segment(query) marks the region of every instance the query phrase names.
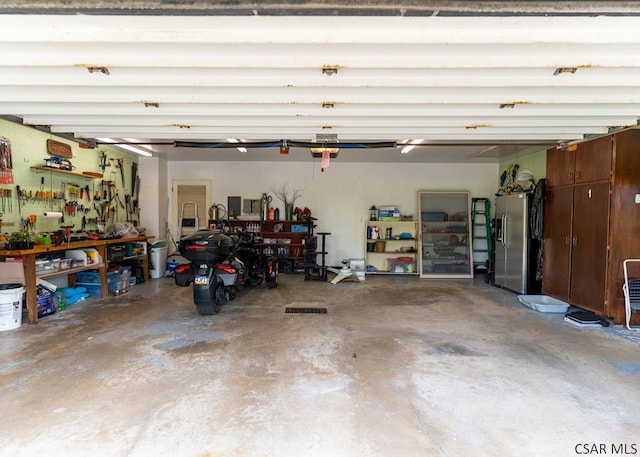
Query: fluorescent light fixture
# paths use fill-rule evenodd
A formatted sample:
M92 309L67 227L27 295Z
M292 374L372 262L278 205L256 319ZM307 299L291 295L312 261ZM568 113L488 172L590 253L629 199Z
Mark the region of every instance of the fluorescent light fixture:
M95 138L99 141L103 143L108 143L112 144L116 147L130 151L142 156L151 157L152 153L146 150L139 147L128 144L121 143L117 140L110 138Z
M401 150L401 154L406 154L416 147L416 145L422 144L421 143L425 140L423 139L415 139L410 141L408 145L404 146Z

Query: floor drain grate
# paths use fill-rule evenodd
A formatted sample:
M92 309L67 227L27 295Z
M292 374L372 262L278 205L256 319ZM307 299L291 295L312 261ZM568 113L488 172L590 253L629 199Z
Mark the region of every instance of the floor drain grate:
M315 307L288 307L285 309L285 313L311 314L327 314L327 308Z

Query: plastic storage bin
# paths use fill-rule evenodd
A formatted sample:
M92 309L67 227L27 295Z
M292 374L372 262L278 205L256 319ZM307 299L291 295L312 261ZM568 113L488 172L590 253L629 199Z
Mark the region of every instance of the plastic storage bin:
M101 285L98 281L98 283L85 283L77 282L74 287L81 287L86 289L86 293L93 297L101 297L102 295L102 290Z
M422 212L421 214L421 218L422 222L443 222L447 220L447 213L445 212Z
M86 283L94 283L100 284L100 273L91 271L82 271L76 273L76 278L77 282ZM108 283L114 281L118 275L118 271L111 271L107 272Z
M109 293L113 295L119 295L127 292L130 282L131 268L122 268L113 281L109 281L108 286Z
M518 295L518 300L524 305L539 312L546 313L566 313L570 305L567 303L545 295Z
M407 258L389 258L387 259L389 266L389 272L394 273L414 273L414 264L413 259Z

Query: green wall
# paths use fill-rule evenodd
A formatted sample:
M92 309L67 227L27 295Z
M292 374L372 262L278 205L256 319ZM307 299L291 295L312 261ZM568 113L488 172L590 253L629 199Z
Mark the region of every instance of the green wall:
M497 182L497 186L499 186L500 178L501 174L512 164L519 164L519 171L526 170L530 170L533 174L536 183L538 179L546 177L546 149L542 150L520 156L518 155L514 155L500 160Z
M82 216L95 220L98 214L94 206L94 197L96 192L100 191L102 180L83 176L82 171L101 173L100 164L100 151L106 151L110 166L105 169L103 180L114 181L120 199L124 204L126 195L131 193L131 165L138 162L137 155L128 153L112 147L101 145L95 149L81 149L76 142L0 118L0 136L9 142L11 150L13 183L0 183L0 195L7 194L12 196L0 199L0 218L3 223L0 233L10 233L20 229L21 219L27 219L31 214L36 216L35 232L47 232L59 230L61 225L74 225L73 231L80 230L82 223ZM46 143L48 138L71 145L73 156L70 160L75 168L75 174L66 174L32 168L45 165L45 158L49 158ZM75 216L65 216L63 221L44 217L44 212L62 211L64 200L35 199L36 193L40 191L62 191L64 182L67 201L75 201L87 209L87 213L81 213L78 209ZM69 192L72 187L69 183L76 184L80 187L88 186L91 193L91 202L84 194L82 199ZM114 216L109 222L123 222L127 219L126 210L121 208L114 198L112 205L118 209L117 220ZM17 185L22 190L32 194L34 198L24 199L18 208ZM118 159L122 159L124 164L125 180L123 187L119 169L116 165ZM87 230L95 230L96 225L87 225Z

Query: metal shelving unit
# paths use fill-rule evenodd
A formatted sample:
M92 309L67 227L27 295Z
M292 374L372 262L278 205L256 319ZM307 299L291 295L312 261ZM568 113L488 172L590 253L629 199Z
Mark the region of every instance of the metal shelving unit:
M420 261L419 272L421 278L473 278L473 264L470 204L470 193L465 191L454 192L436 191L418 191L419 214L421 218L420 229L419 257Z

